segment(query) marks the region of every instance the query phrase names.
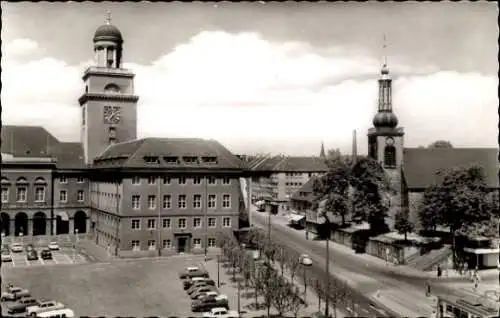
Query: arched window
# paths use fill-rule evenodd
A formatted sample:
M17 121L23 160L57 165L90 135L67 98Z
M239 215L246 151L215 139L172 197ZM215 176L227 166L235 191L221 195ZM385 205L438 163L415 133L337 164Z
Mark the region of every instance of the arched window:
M42 177L37 177L34 182L34 183L39 184L46 184L46 180Z
M4 184L10 184L10 180L6 177L2 176L1 179L1 183Z
M28 183L26 178L22 177L19 177L16 182L17 183L21 183L23 184Z
M387 168L392 168L396 167L396 150L394 146L386 146L384 150L384 166Z
M105 85L104 90L105 92L116 93L120 92L120 90L119 86L113 83L112 83Z

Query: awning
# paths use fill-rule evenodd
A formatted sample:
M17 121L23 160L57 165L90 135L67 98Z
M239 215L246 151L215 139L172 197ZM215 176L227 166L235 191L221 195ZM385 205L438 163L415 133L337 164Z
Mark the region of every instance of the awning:
M297 222L305 218L305 216L303 215L293 214L289 216L290 221L295 222Z
M464 251L469 253L478 254L498 254L500 251L500 249L480 249L468 248L464 248Z
M61 211L63 212L56 212L56 216L60 216L62 221L69 221L69 217L67 213L68 212Z

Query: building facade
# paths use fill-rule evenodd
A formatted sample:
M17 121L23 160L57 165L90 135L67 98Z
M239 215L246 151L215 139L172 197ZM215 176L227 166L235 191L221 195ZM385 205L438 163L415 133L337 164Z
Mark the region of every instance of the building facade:
M192 138L147 138L137 140L137 105L139 98L134 91L134 72L122 68L124 42L121 33L109 20L97 29L93 38L95 64L83 71L84 91L78 100L81 108L81 141L77 143L63 143L41 127L19 126L2 126L2 237L21 237L34 240L39 236L86 234L88 238L118 257L139 256L205 252L217 245L216 238L221 231L233 231L239 227L239 217L245 206L240 178L246 174L246 164L217 141Z
M302 186L308 182L311 177L319 176L327 172L328 168L323 157L304 157L279 156L275 157L269 157L256 159L248 165L252 173L252 189L253 199L259 201L265 200L268 204L268 209L273 213L284 213L290 209L290 199L294 193L298 191Z

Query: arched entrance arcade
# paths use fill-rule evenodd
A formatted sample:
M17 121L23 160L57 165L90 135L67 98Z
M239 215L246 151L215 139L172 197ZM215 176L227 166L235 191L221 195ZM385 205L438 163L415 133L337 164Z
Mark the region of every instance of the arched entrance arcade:
M69 217L67 213L65 212L57 212L56 221L56 235L65 234L69 234Z
M28 225L28 218L27 214L23 212L20 212L15 215L15 219L14 232L15 236L25 236L27 235Z
M81 211L77 211L74 216L74 227L75 233L77 232L81 234L87 232L87 220L88 218L85 212Z
M47 235L47 218L44 212L38 212L34 214L33 219L33 236L43 235Z
M6 213L2 212L1 215L1 228L0 233L2 233L6 236L9 236L11 231L11 223L10 216Z

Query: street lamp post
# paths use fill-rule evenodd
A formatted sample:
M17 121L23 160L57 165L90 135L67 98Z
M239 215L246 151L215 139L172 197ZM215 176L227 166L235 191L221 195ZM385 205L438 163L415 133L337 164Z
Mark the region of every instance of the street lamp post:
M217 286L219 289L220 285L220 255L217 255Z
M78 229L75 229L74 234L75 232L75 241L73 247L73 262L77 261L76 260L76 245L78 241Z
M312 266L312 259L306 254L302 254L299 258L299 263L304 266L304 300L306 307L307 305L307 271L308 267Z

